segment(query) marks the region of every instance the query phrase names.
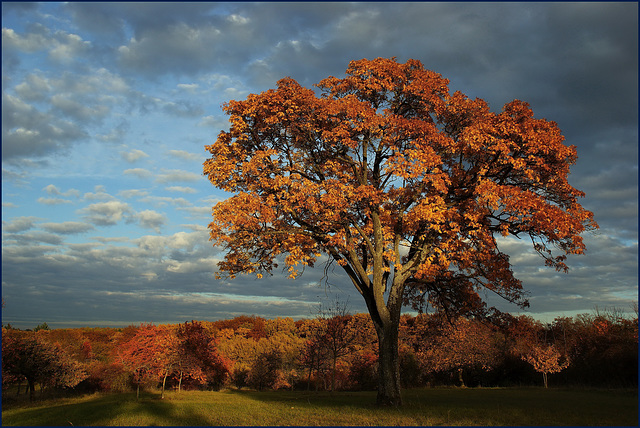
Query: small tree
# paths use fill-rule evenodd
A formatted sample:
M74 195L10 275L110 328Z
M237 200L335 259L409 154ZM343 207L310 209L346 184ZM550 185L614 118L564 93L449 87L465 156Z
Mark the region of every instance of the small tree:
M47 323L45 322L41 324L40 324L33 329L34 332L37 332L43 330L49 330L49 327Z
M129 369L136 384L136 396L139 400L140 385L146 381L162 382L161 398L164 398L166 380L174 371L178 363L179 343L174 333L165 327L142 324L130 339L120 345L116 350L119 362Z
M46 386L61 387L73 387L87 377L80 364L70 359L61 348L30 335L22 337L17 335L2 335L2 367L3 379L5 374L18 379L26 379L29 390L29 399L34 400L35 386L38 382L42 387Z
M304 368L308 369L307 382L307 389L309 389L311 384L311 378L314 370L316 374L315 389L318 390L318 378L324 378L324 374L329 360L326 349L322 347L319 341L315 340L313 336L306 341L299 358L300 365Z
M439 317L440 328L439 334L433 336L422 345L421 355L426 369L430 371L445 371L452 370L456 372L461 386L466 386L462 375L464 370L476 368L487 370L493 367L497 359L497 350L493 343L491 329L477 321L460 318L451 323Z
M532 347L528 353L522 356L522 359L532 365L535 370L543 375L544 388L548 388L548 374L560 372L569 366L570 362L569 358L565 357L552 345L537 345Z
M212 335L208 333L201 323L196 321L192 321L180 325L177 332L177 336L179 340L178 359L177 367L179 367L181 375L184 373L193 378L203 380L211 387L215 389L219 388L226 380L230 371L231 362L226 359L219 354L216 345L216 340Z
M319 309L319 323L315 324L316 328L313 331L311 340L315 342L318 350L317 354L320 358L324 354L328 357L331 362L331 391L335 390L337 366L339 360L352 352L357 333L351 326L352 317L347 313L348 302L342 303L337 301L331 306Z
M263 352L261 352L253 363L248 374L248 381L249 385L255 388L259 391L269 388L278 389L281 380L283 361L282 354L278 351L273 349Z

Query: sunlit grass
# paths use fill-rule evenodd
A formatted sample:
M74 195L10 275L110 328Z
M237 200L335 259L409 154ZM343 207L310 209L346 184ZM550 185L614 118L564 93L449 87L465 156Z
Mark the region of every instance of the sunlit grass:
M427 426L436 425L513 425L525 426L556 425L592 426L613 425L638 426L637 390L597 390L529 388L481 389L451 389L407 389L403 394L404 406L400 408L378 408L374 405L376 392L356 392L323 393L290 391L268 392L243 391L167 393L163 401L158 394L143 393L140 400L136 400L135 394L99 394L19 405L2 409L2 425L115 426L253 426L289 426L294 425L323 426L358 425L362 426L383 425Z

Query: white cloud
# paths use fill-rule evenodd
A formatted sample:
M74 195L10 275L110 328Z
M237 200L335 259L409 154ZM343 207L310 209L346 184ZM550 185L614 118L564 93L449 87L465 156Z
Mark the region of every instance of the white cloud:
M167 237L163 236L157 236L145 235L133 241L138 247L151 257L157 258L161 258L164 253L167 240Z
M2 153L3 159L44 156L50 153L64 152L71 148L72 144L89 136L89 126L101 124L114 110L128 107L128 88L122 79L102 68L97 70L90 70L84 74L76 74L68 70L51 77L44 71L36 71L25 76L22 82L15 86L15 96L9 90L3 91L3 108ZM104 139L100 134L95 137Z
M129 127L126 122L122 122L117 126L110 130L106 133L100 133L96 134L96 138L100 141L107 142L118 142L123 140Z
M178 84L177 87L182 90L188 92L192 94L196 93L196 92L199 87L199 85L197 84Z
M224 129L228 124L228 119L225 117L218 117L211 115L209 115L202 118L198 125L198 126L203 127L218 129Z
M57 247L63 243L63 238L57 234L35 230L33 231L29 231L19 234L15 234L7 236L3 236L3 246L7 245L11 246L15 245L21 247L30 246L41 243L49 244L55 247L50 249L54 252L58 251Z
M28 101L42 101L46 100L48 93L52 91L52 87L49 83L48 79L38 74L30 74L25 77L25 81L17 85L14 89L17 95L21 98Z
M2 28L2 45L3 49L14 49L31 53L42 49L49 45L49 39L43 34L30 33L25 36L18 35L12 28Z
M172 170L163 169L160 174L156 178L156 182L161 183L169 183L179 181L193 182L201 180L203 178L202 175L194 173L189 171L179 170L176 169Z
M87 232L94 229L94 227L87 223L71 221L59 223L43 223L38 225L47 231L53 233L69 235L70 234L79 234Z
M72 203L72 201L60 198L47 198L41 197L37 199L38 203L46 205L54 205L67 204Z
M157 196L147 196L140 199L139 202L147 204L151 204L157 207L162 207L168 204L173 206L180 207L190 206L191 202L184 198L165 197Z
M131 207L126 203L116 200L92 204L78 211L79 214L84 215L89 222L99 226L112 226L132 215L133 211Z
M250 23L251 19L236 14L232 14L227 17L228 21L234 24L243 25Z
M193 153L183 150L170 150L166 153L171 157L176 157L188 161L197 161L204 162L204 154Z
M58 196L64 196L66 197L71 196L78 197L80 196L80 192L76 189L70 189L64 192L63 192L57 187L53 184L48 184L50 185L45 186L42 190L46 191L48 194Z
M67 64L76 59L80 56L87 53L91 47L91 43L83 40L80 36L63 31L57 31L53 33L46 27L40 24L36 24L29 27L30 32L23 35L16 33L12 28L2 28L2 43L3 49L15 50L32 53L42 50L48 50L49 58L55 61Z
M123 174L128 175L132 175L137 176L137 177L142 179L151 177L153 175L152 172L146 169L140 168L135 168L131 169L127 169L123 171Z
M72 143L86 136L86 131L76 124L67 120L56 117L48 112L44 113L16 97L3 92L2 121L2 154L3 160L18 158L30 158L44 156L50 153L63 152L69 149Z
M51 184L42 189L43 190L45 190L48 194L55 195L60 195L61 193L60 191L55 185Z
M212 207L206 206L201 207L197 207L193 206L195 207L190 207L178 208L191 214L192 217L197 218L202 218L206 219L211 216L212 211Z
M160 231L160 227L167 223L167 219L165 215L152 210L144 210L134 215L135 219L139 222L140 226L144 228L156 230L158 232Z
M215 258L202 258L204 259L182 261L170 260L165 261L165 264L167 271L184 274L199 273L210 273L213 277L213 273L216 271L219 259Z
M88 192L83 195L84 200L115 200L115 197L106 192L106 188L102 185L98 185L94 187L94 192Z
M224 100L235 99L241 99L246 97L250 92L249 88L246 85L246 81L233 76L215 73L205 75L201 79L205 87L204 94L221 94ZM221 123L226 124L227 119L223 118Z
M132 163L135 162L140 159L149 157L150 156L143 151L138 149L134 149L129 152L121 152L121 154L122 158L128 162Z
M53 42L53 47L49 52L49 56L53 59L60 62L68 63L74 60L79 56L87 52L91 47L91 42L83 40L79 35L62 32L58 32L54 35Z
M167 191L173 192L177 192L190 194L197 193L197 190L191 187L181 186L171 186L166 188Z
M116 243L129 242L131 238L125 237L92 237L91 239L95 240L104 244Z
M146 196L150 193L149 192L145 190L135 189L131 189L127 190L123 190L117 193L120 196L128 199L133 198L138 198Z
M33 228L36 221L41 220L37 217L31 216L14 217L10 222L2 221L2 232L10 232L12 233L25 231Z

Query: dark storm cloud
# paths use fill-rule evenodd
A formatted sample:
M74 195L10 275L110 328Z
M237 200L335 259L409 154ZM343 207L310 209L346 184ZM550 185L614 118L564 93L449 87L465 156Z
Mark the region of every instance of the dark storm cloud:
M511 238L501 241L501 249L512 256L511 261L517 278L521 279L524 286L530 293L531 313L548 312L588 312L596 306L605 307L617 307L629 311L637 293L637 270L638 250L637 243L620 238L614 234L597 231L584 234L584 239L587 246L587 255L568 256L569 273L560 272L544 267L541 258L531 249L531 245L525 241Z
M72 16L76 25L83 30L89 32L95 32L105 36L116 34L122 37L132 36L141 39L147 31L153 31L184 22L188 22L196 24L207 23L214 23L225 18L216 14L216 10L227 9L222 4L199 2L112 2L105 3L90 2L70 2L65 4L65 8Z
M242 18L219 13L219 9L231 9L236 7L207 3L122 3L113 5L95 4L76 4L69 4L79 26L86 31L93 32L96 17L100 17L95 29L102 34L113 33L120 35L118 46L111 46L112 51L125 72L129 71L144 74L154 79L163 74L192 74L218 68L240 67L250 54L260 48L250 27L244 27Z
M22 15L25 13L33 11L37 9L37 2L4 2L2 5L3 12L11 12L16 13Z
M280 43L290 40L306 39L315 33L324 29L335 17L352 10L353 5L346 3L259 3L255 4L225 3L79 3L71 2L65 6L70 12L76 24L83 32L96 34L111 41L110 47L99 50L109 56L115 56L124 70L140 73L154 79L163 74L194 74L214 69L234 73L244 70L252 62L261 59ZM330 65L324 57L324 68Z
M617 232L615 234L628 239L637 239L638 215L638 175L637 165L633 165L630 160L637 157L637 151L635 155L624 162L604 168L595 161L590 171L586 171L584 177L580 178L580 187L587 195L587 207L594 212L601 229L605 233ZM603 153L603 157L608 156Z

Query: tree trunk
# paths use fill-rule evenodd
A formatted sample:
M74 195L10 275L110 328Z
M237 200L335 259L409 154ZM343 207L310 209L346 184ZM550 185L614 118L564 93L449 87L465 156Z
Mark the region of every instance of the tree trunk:
M460 387L466 387L466 386L464 382L462 374L463 374L463 368L458 368L458 379L460 383Z
M183 373L181 370L180 374L178 387L178 391L180 394L181 390L181 385L182 381Z
M165 374L163 378L162 385L161 395L161 399L164 399L165 386L167 377L168 377L168 372L165 372Z
M398 332L399 324L392 322L385 326L380 326L376 325L376 330L378 334L379 346L378 377L378 382L377 405L382 406L395 406L397 407L402 405L401 394L401 387L399 371L398 340Z
M335 391L335 382L336 374L337 362L337 358L335 354L334 353L333 360L332 374L331 385L331 392Z
M544 387L547 388L548 386L548 380L547 373L545 372L543 372L543 379Z
M27 379L29 392L29 400L32 401L34 400L35 392L35 381L31 379Z

